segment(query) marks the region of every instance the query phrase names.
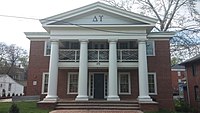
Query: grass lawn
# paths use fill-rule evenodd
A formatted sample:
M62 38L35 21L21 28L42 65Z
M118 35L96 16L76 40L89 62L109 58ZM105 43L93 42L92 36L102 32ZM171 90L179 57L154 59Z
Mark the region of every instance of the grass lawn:
M17 105L20 111L20 113L49 113L50 110L44 110L37 107L36 102L15 102ZM12 104L12 102L1 102L0 105L0 113L8 113L9 109Z

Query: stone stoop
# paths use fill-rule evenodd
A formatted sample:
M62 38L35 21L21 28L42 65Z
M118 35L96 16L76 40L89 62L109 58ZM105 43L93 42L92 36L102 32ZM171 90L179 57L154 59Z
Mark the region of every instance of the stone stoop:
M105 101L83 101L85 102L81 101L72 101L68 102L58 101L55 108L57 110L63 109L70 110L140 110L139 104L138 101L119 101L115 102Z

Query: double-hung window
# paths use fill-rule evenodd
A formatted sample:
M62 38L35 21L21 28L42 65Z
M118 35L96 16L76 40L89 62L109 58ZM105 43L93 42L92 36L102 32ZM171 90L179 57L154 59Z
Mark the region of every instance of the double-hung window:
M196 64L192 64L192 75L195 76L197 75L197 65Z
M48 85L49 73L43 73L43 77L42 86L42 93L45 94L48 92Z
M11 88L12 84L10 82L8 86L8 91L11 91Z
M130 81L130 73L124 73L126 72L122 73L119 73L119 94L131 94L130 88L131 90Z
M51 51L51 43L48 39L46 42L45 40L45 46L44 51L45 53L44 54L45 56L49 56Z
M78 73L74 72L75 73L68 73L68 94L77 94L78 90Z
M200 101L200 91L198 86L194 86L194 90L195 98L196 101Z
M156 43L152 40L148 40L147 42L146 40L146 52L147 56L155 56L155 44L153 43Z
M156 74L154 73L148 73L148 84L149 94L152 95L156 95L157 94L157 90L156 79Z

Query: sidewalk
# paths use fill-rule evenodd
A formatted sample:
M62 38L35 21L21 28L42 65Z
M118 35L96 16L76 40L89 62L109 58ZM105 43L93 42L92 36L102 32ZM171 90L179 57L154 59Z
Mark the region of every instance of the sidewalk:
M50 112L51 113L144 113L142 111L136 110L131 110L133 111L129 110L55 110Z
M0 99L0 102L12 102L12 98L8 98L10 99Z

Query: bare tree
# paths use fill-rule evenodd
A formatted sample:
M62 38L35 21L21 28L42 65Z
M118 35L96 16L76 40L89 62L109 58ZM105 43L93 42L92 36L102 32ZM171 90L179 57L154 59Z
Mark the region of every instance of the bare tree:
M170 28L178 28L183 27L185 28L183 24L186 22L184 21L190 22L195 20L199 20L199 13L196 7L196 6L198 2L195 0L101 0L103 1L117 7L121 8L125 10L131 11L135 11L135 13L139 13L145 15L157 18L158 19L158 23L156 27L157 30L160 31L166 31Z
M198 9L197 5L200 1L200 0L102 0L102 1L117 7L130 11L134 11L135 13L139 13L144 15L153 17L158 19L158 22L155 27L154 31L176 31L177 33L174 38L171 39L171 50L172 58L174 57L181 58L177 60L180 61L180 62L197 54L200 53L199 44L200 44L198 40L200 40L200 9Z
M28 62L28 56L26 50L23 49L13 44L11 45L6 45L5 43L1 43L0 41L0 58L1 56L0 61L0 73L5 74L9 74L7 75L13 76L18 73L19 69L21 64L25 67L26 66L27 68Z

